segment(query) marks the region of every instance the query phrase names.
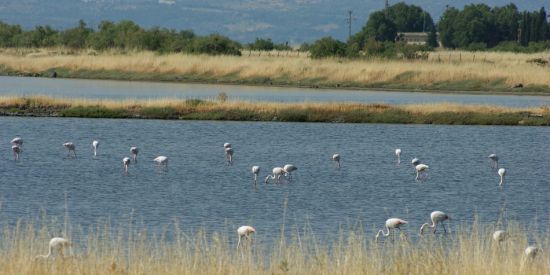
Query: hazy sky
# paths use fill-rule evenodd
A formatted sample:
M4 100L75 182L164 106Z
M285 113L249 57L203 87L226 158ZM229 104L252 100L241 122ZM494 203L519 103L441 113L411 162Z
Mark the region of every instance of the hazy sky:
M11 24L17 23L28 29L40 24L48 24L58 28L65 28L75 26L80 18L94 27L102 20L113 20L130 19L145 27L158 26L176 29L191 29L200 34L208 34L216 32L244 42L252 41L255 37L270 38L277 42L288 41L293 44L314 40L329 35L341 39L347 39L348 29L346 21L348 10L352 10L354 17L352 24L353 32L357 32L365 23L370 13L383 8L385 0L209 0L195 1L191 0L0 0L0 20ZM409 0L405 3L418 5L429 11L436 22L447 5L461 8L465 4L482 2L467 0ZM520 10L534 10L546 5L546 9L550 9L550 0L523 0L516 3ZM510 0L491 0L483 2L492 6L509 4ZM390 0L390 4L398 2Z

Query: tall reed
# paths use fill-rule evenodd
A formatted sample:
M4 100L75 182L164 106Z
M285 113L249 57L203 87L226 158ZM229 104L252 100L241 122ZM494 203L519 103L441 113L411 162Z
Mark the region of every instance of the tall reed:
M524 250L530 243L546 249L550 244L549 232L532 231L512 222L505 228L491 226L478 223L467 226L458 226L449 233L418 237L416 228L405 229L409 235L402 233L375 243L373 236L362 230L343 230L319 239L310 226L288 230L290 235L269 235L273 232L258 227L252 242L236 250L236 233L214 232L209 232L204 228L193 234L185 233L176 222L166 232L156 233L148 232L146 228L137 229L126 225L112 225L108 222L100 222L89 229L73 230L71 236L65 236L73 241L72 254L67 250L64 258L60 256L49 259L35 259L36 254L45 254L49 238L59 235L60 226L52 221L37 225L21 221L3 228L0 238L0 273L5 274L546 274L550 268L550 257L545 251L532 260L527 260L523 255ZM495 243L490 236L495 229L506 229L510 238L501 243Z

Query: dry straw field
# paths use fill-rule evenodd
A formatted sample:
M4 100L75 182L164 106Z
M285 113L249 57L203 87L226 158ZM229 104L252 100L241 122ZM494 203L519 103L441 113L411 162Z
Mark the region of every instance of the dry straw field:
M549 232L542 233L532 228L524 228L516 224L483 226L476 222L470 226L456 226L451 233L434 235L430 232L420 237L416 228L410 226L401 233L387 239L377 241L363 229L341 230L333 235L320 238L316 237L314 230L307 225L281 227L281 232L266 232L257 227L252 240L240 248L236 249L237 235L234 227L219 233L202 230L187 234L176 221L165 233L156 234L124 225L114 226L107 222L102 222L88 230L69 229L70 234L64 236L71 240L73 246L64 250L64 258L58 254L48 259L35 259L36 255L47 253L47 243L52 236L58 236L62 230L54 221L36 225L19 222L14 225L5 227L0 235L0 273L5 274L188 274L542 274L547 274L550 267L550 255L544 251L532 259L524 256L526 246L550 247ZM492 239L492 232L497 229L506 229L508 238L499 243Z
M0 115L21 116L54 116L100 118L139 118L162 119L199 120L269 121L308 122L388 123L425 124L495 125L512 125L545 126L550 125L550 109L546 106L526 108L515 108L484 105L464 105L447 103L400 105L344 103L281 103L214 100L202 100L192 99L188 100L166 99L144 100L102 100L55 98L44 96L34 96L30 97L0 97Z
M537 87L544 90L550 88L550 67L527 61L535 59L550 60L550 52L531 54L480 52L466 52L446 51L432 52L427 60L399 60L371 59L363 60L329 59L316 60L308 58L306 54L282 53L278 54L272 53L260 55L246 52L241 57L227 56L210 56L175 54L160 55L150 52L105 52L99 53L92 51L73 52L66 49L52 49L24 50L5 49L0 51L0 69L6 73L38 73L56 70L62 76L71 77L152 80L214 82L323 87L383 88L431 89L438 90L505 90L519 83L527 87Z

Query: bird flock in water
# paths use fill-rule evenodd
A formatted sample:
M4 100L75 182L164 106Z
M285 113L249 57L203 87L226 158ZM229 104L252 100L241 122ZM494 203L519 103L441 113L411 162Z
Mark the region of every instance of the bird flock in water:
M268 174L263 181L267 184L270 179L275 183L281 184L283 176L289 183L292 179L292 172L299 168L291 164L287 164L282 167L276 167L272 169L272 174ZM434 211L430 214L431 224L425 223L421 226L419 234L423 235L426 228L431 228L434 235L439 224L443 227L444 232L448 233L443 222L450 219L449 215L441 211ZM71 246L71 242L67 238L55 237L50 240L48 254L44 255L39 255L35 258L50 258L55 250L62 256L64 249ZM388 218L385 223L386 232L379 230L374 239L377 240L382 236L386 237L390 236L390 232L396 230L401 230L401 227L409 222L399 218ZM416 181L425 181L427 178L428 165L424 164L417 158L413 158L411 162L416 172ZM252 226L244 225L237 229L238 240L237 249L241 246L242 238L246 241L251 241L250 235L257 231ZM499 168L498 164L499 158L495 153L488 156L492 167L500 177L499 186L503 186L506 173L506 168ZM128 173L129 166L131 162L137 162L137 158L139 151L138 147L131 147L130 151L132 158L125 156L122 160L124 172ZM15 161L18 161L22 152L23 140L20 136L16 136L11 142ZM230 143L224 143L223 147L227 165L232 165L234 151ZM532 259L542 250L535 246L528 246L524 252L525 259ZM62 144L68 151L68 157L77 157L75 144L71 142L67 142ZM493 240L496 242L501 242L505 240L507 235L505 231L498 230L493 233ZM168 157L162 155L152 159L158 166L168 166ZM251 170L254 178L254 184L257 185L257 181L261 170L260 166L252 166ZM338 154L333 154L332 159L336 164L336 170L341 168L340 161L342 157ZM97 156L99 141L93 139L92 143L93 155ZM401 148L394 151L397 159L397 164L401 164Z

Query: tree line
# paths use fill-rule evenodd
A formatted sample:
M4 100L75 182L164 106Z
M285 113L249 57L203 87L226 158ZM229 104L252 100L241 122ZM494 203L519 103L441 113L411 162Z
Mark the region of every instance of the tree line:
M327 37L305 46L309 48L313 57L336 56L346 56L351 57L360 55L390 57L400 56L416 58L418 51L428 51L440 45L452 49L510 51L519 52L536 52L550 49L550 25L547 20L547 14L543 6L539 11L519 11L516 5L510 4L500 7L490 7L485 4L473 4L464 6L462 10L451 7L447 8L441 17L439 23L435 24L430 14L419 7L401 2L380 11L375 12L370 15L366 23L360 31L348 39L346 43ZM399 41L398 32L422 32L427 33L427 42L425 46L406 45L403 41Z
M500 7L490 7L485 4L471 4L459 9L451 7L447 8L441 17L439 23L435 24L431 15L420 7L401 2L371 14L362 29L344 42L330 37L324 37L312 43L305 43L300 46L300 50L309 51L314 58L333 56L354 58L364 56L417 58L419 51L429 51L440 44L447 48L473 50L538 51L550 48L550 27L544 7L537 11L520 11L513 3ZM288 43L277 44L270 39L257 38L254 42L244 45L218 33L204 36L197 35L191 30L177 30L155 27L146 29L129 20L125 20L117 22L103 21L94 29L86 25L81 19L76 27L58 31L48 26L38 26L30 30L25 30L19 25L11 25L0 21L0 47L8 48L13 47L30 48L62 46L74 49L93 49L97 50L116 49L128 50L132 49L156 51L161 53L176 52L206 54L240 55L242 49L269 51L270 50L292 50ZM397 35L403 32L420 32L427 33L427 44L422 46L408 45Z

